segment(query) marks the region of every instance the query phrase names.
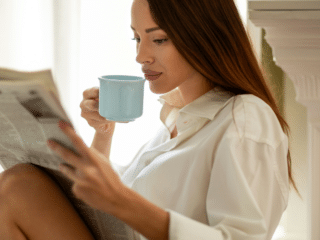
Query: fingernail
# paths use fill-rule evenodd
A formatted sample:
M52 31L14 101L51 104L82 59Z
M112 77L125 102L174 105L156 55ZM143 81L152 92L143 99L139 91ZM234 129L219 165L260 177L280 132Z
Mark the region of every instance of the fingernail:
M55 146L55 142L51 140L47 140L47 143L49 147L53 148Z
M58 125L62 130L65 126L65 122L64 122L60 120L58 123Z
M63 129L67 126L70 126L71 128L70 124L62 120L61 119L58 123L59 127L62 129Z

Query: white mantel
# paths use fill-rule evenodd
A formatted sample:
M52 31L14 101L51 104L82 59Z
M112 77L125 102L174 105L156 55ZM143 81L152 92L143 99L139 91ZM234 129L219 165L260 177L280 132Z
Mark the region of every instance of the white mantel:
M308 158L308 188L307 203L308 209L307 216L308 234L307 239L310 240L320 239L320 138L320 0L271 0L267 1L259 0L249 0L249 18L255 26L264 28L266 31L266 40L272 49L275 62L289 77L294 82L296 93L296 100L306 106L308 114L308 143L309 147Z

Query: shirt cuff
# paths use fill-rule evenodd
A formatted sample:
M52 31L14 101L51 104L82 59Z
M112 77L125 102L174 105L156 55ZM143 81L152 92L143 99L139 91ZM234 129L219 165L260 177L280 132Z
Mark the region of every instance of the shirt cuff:
M117 173L120 178L121 178L121 177L127 168L126 166L123 166L111 161L110 162L111 166L116 173Z
M202 240L222 240L224 239L221 231L217 230L212 227L194 220L178 213L168 209L164 209L169 213L170 217L169 226L169 240L195 240L193 239Z

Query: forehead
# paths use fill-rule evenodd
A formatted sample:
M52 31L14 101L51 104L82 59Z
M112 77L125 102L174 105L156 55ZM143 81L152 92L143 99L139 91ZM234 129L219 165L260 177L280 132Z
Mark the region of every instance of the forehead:
M147 0L133 0L133 4L134 4L138 5L137 4L142 6L146 6L145 7L149 5Z
M143 25L146 26L154 25L155 24L152 18L147 0L134 0L132 4L131 13L131 24L134 28L138 28Z

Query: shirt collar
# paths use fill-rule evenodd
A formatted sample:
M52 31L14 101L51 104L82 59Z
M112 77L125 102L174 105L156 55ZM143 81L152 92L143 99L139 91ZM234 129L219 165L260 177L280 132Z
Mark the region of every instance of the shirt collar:
M198 117L213 120L218 111L223 107L227 100L231 98L235 94L224 91L220 88L216 87L216 88L212 89L190 103L186 105L184 104L183 99L178 88L174 89L168 93L164 94L159 97L158 101L162 103L163 107L167 105L180 109L179 112L183 112Z

